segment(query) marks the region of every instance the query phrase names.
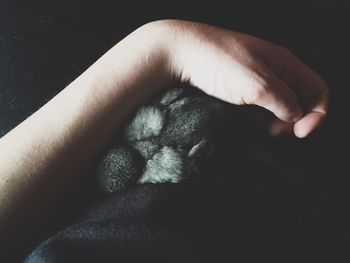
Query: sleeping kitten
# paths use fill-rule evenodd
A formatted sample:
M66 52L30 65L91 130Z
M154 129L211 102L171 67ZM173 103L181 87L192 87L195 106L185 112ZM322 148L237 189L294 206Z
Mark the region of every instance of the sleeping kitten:
M189 176L200 173L209 159L215 145L215 135L223 121L225 104L191 87L186 86L169 89L153 98L150 102L141 106L123 130L122 137L116 145L106 153L99 164L97 175L100 187L107 192L114 192L135 183L163 183L168 182L177 183Z

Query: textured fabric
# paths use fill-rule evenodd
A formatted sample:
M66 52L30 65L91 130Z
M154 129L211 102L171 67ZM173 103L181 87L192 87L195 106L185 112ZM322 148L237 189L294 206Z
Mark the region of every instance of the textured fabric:
M349 244L340 230L328 222L327 209L321 207L325 205L322 200L316 201L286 187L259 182L252 183L253 178L237 180L234 176L230 178L203 178L178 185L144 185L134 186L125 191L111 195L98 203L76 224L50 238L37 247L25 262L141 262L236 262L252 262L266 258L270 262L297 262L301 259L307 262L315 262L326 259L330 260L343 259Z
M331 89L331 106L328 119L322 128L309 138L301 141L293 138L270 139L263 136L257 127L243 121L245 115L240 113L227 127L227 134L234 138L223 145L206 175L196 177L179 184L136 185L123 191L108 195L97 193L93 187L78 193L79 198L61 204L66 208L53 213L55 224L35 238L36 243L10 251L3 256L0 246L1 262L12 262L6 257L22 261L26 256L26 262L133 262L137 261L188 262L266 262L347 262L350 236L348 157L346 153L350 145L349 112L348 102L349 94L348 65L349 55L345 16L350 11L342 5L320 3L316 6L304 3L276 9L264 2L257 6L249 2L240 6L239 2L234 10L218 3L213 8L199 9L197 4L164 3L157 7L164 11L160 14L152 3L146 2L151 13L133 15L134 3L109 5L104 1L90 5L82 1L60 1L50 6L46 3L4 0L0 4L0 133L4 134L46 102L124 35L144 22L165 17L179 17L217 24L261 36L289 47L322 74ZM38 232L47 226L37 226Z

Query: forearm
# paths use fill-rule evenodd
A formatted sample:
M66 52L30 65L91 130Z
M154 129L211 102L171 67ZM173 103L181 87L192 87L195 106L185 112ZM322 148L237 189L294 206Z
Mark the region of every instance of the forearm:
M10 221L16 224L24 223L15 220L29 216L21 213L45 208L51 198L55 197L67 186L91 168L97 156L116 135L121 124L127 115L131 113L136 106L158 89L164 86L170 81L165 72L167 60L162 51L163 45L160 39L161 29L154 26L146 26L133 33L115 46L72 83L39 110L1 139L0 146L0 237ZM43 207L38 207L39 202Z

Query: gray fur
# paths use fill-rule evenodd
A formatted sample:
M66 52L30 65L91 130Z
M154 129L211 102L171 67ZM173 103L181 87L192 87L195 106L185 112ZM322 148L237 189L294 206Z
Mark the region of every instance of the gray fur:
M143 157L147 160L151 159L156 153L159 150L160 146L160 145L155 143L151 141L138 141L132 144L139 152L140 152Z
M181 145L186 148L191 148L201 140L208 137L210 132L208 128L210 122L215 122L214 116L220 114L221 108L216 102L209 103L208 99L204 97L192 97L187 97L188 103L184 103L179 107L171 111L168 117L168 124L165 128L160 139L163 145Z
M136 151L129 147L125 146L119 146L112 149L102 160L97 171L97 175L99 180L99 184L102 189L107 192L114 192L119 189L124 188L137 179L140 174L143 170L144 162L141 156Z
M172 111L176 110L180 108L184 105L190 102L190 98L186 97L184 98L182 98L182 99L175 102L170 105L169 104L169 109Z
M111 192L124 188L133 183L163 183L167 182L178 183L186 177L202 172L212 151L213 141L213 132L223 113L223 104L206 95L189 87L185 89L181 88L171 89L160 95L147 105L141 106L125 129L123 141L124 146L118 145L104 157L100 165L98 175L100 184L103 190Z
M168 182L177 183L182 180L183 162L181 155L177 152L175 152L172 148L168 147L163 147L158 153L154 155L152 159L147 162L145 171L139 181L139 183L161 183Z
M163 95L161 99L160 104L164 105L168 105L180 96L183 91L183 89L181 88L173 88L171 89L170 89Z
M147 106L139 109L135 115L134 119L131 122L127 127L125 131L126 138L131 141L135 141L148 138L152 136L156 136L160 134L164 124L164 113L159 108L151 106Z

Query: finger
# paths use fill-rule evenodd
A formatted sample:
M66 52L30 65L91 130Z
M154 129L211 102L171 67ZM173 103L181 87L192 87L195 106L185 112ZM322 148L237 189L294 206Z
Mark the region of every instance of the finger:
M278 53L279 58L273 57L269 60L266 61L267 57L265 57L265 61L270 67L272 71L276 73L283 82L292 89L297 96L300 104L303 108L305 114L309 113L318 112L325 115L327 113L328 105L328 89L326 83L322 80L318 74L309 67L304 64L301 60L285 49L282 48L274 54ZM323 118L318 118L310 117L318 123L313 123L314 129L321 123ZM310 124L314 122L306 121Z
M305 116L295 124L294 128L294 132L296 136L300 138L304 138L321 125L326 115L328 108L328 90L327 86L323 80L312 70L306 66L300 61L299 64L293 72L299 72L298 76L295 76L295 84L291 87L298 95L301 104L305 112Z
M290 69L287 69L288 77L286 75L282 80L293 89L299 98L301 102L302 106L304 106L305 110L323 113L326 114L328 107L328 89L326 83L320 78L318 74L299 60L298 58L294 57L296 61L295 63L291 63L287 66Z
M262 87L259 87L255 89L256 94L252 103L261 106L270 111L278 118L283 121L290 122L294 122L298 120L303 116L303 112L298 102L298 99L296 95L285 83L275 76L273 72L266 68L264 74L265 78L265 82ZM259 79L259 77L256 78Z
M325 118L325 114L318 112L311 112L307 114L304 117L294 124L294 133L297 137L302 138L306 137L308 135L319 126L321 125Z

